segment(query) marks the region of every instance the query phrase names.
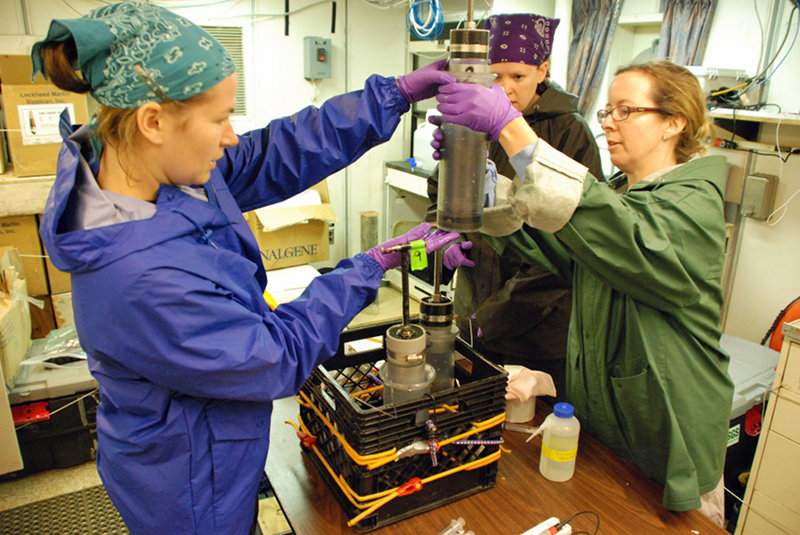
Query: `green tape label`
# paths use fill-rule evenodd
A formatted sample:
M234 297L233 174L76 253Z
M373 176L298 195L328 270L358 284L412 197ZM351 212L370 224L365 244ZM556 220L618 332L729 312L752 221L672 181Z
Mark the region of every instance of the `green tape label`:
M425 240L415 240L410 243L411 247L410 254L410 269L413 271L421 270L427 268L428 265Z

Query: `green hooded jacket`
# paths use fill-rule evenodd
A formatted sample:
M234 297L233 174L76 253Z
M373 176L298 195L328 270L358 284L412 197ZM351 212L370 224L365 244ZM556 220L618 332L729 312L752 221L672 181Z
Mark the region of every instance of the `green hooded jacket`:
M729 357L720 347L725 225L723 203L728 164L721 155L693 159L651 180L639 182L621 195L587 174L578 205L567 223L553 234L532 228L534 220L506 237L486 237L502 256L531 263L536 262L572 281L573 295L567 352L567 400L572 403L583 428L664 486L663 505L670 510L687 510L701 507L699 496L714 489L722 477L734 384L727 373Z

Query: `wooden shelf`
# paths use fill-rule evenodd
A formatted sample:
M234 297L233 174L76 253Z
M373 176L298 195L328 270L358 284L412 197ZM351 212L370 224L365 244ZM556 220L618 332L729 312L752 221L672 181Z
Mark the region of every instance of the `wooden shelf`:
M55 179L55 175L30 177L18 177L11 172L0 174L0 217L19 215L39 214L43 212L49 193Z

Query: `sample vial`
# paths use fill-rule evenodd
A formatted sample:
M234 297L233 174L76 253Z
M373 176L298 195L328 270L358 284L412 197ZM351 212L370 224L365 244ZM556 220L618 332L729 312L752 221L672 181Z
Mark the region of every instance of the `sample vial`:
M573 477L578 446L580 423L574 416L574 409L571 404L561 402L554 405L554 412L547 416L542 425L544 429L539 467L540 472L546 479L556 482L566 481Z

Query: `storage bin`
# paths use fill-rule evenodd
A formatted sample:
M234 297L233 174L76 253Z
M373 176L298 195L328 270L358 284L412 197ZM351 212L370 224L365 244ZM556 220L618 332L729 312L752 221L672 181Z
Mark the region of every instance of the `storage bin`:
M46 400L50 416L48 420L38 421L17 429L17 437L23 460L23 469L15 474L25 475L51 469L72 467L96 458L96 412L98 401L97 394L86 395L87 392Z
M494 486L496 478L505 402L507 375L503 369L485 360L460 339L456 339L456 360L455 375L457 387L431 394L423 398L384 406L380 388L376 389L377 367L386 355L382 348L346 355L345 348L349 342L382 336L391 323L344 332L337 355L317 368L302 388L299 397L301 422L313 439L305 442L305 452L352 521L384 495L402 486L413 487L417 480L422 484L415 492L391 498L355 523L359 531L368 531L437 507ZM428 452L400 458L390 455L393 451L435 438L441 442L466 434L468 443L449 442L437 450L435 458Z

